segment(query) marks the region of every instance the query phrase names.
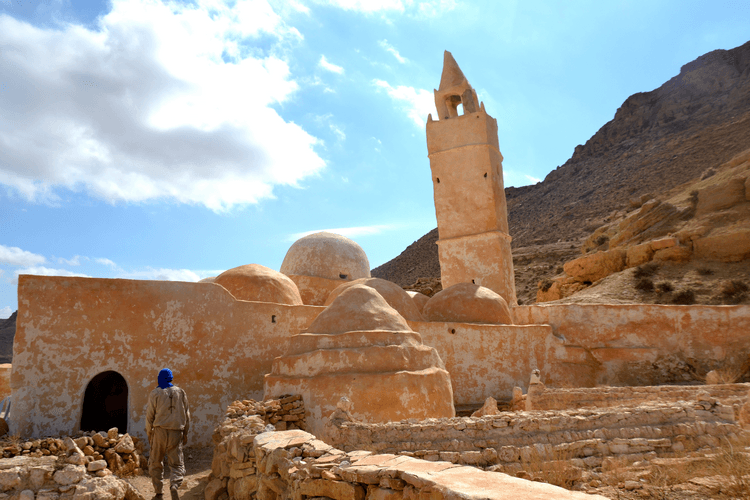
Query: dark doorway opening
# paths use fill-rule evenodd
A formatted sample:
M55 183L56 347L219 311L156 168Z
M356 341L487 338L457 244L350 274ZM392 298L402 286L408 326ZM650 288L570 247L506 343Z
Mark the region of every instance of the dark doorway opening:
M127 432L127 412L128 388L125 379L118 373L114 371L106 371L95 376L87 385L84 396L80 429L82 431L105 431L116 426L121 434Z

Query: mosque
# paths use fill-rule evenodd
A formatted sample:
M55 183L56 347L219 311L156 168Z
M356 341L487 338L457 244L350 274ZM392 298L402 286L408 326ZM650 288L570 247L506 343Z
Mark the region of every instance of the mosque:
M747 358L750 344L750 308L743 306L561 305L517 306L497 125L448 51L439 88L434 92L438 117L428 117L427 140L439 233L438 247L444 290L432 297L407 292L391 282L371 277L367 256L359 245L343 236L322 232L303 237L289 248L279 272L256 264L243 265L199 283L21 275L18 287L19 306L11 383L13 404L9 418L10 432L24 437L73 434L80 430L103 430L114 426L145 438L145 407L158 370L168 365L189 396L193 420L190 445L207 445L228 404L237 399L260 399L288 394L303 395L309 431L318 434L342 395L354 401L353 417L372 422L454 416L456 408L481 405L487 397L510 400L516 387L526 392L531 372L538 369L549 386L650 385L679 381L681 366L704 372Z

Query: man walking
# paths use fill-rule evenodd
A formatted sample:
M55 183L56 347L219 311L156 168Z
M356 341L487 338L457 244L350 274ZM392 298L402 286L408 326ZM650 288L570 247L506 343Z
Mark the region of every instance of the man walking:
M170 470L170 492L172 500L179 500L178 489L182 482L185 472L183 453L183 445L187 443L187 437L190 421L190 415L187 397L184 390L172 384L173 376L170 369L164 368L158 373L158 387L150 392L146 415L146 431L150 445L149 470L156 495L153 500L163 500L163 462L166 455Z

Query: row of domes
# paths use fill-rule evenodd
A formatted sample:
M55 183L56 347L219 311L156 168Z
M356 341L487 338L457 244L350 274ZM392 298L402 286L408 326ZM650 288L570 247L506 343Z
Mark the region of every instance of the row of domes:
M228 270L216 277L206 279L224 287L238 300L277 303L291 305L304 305L298 286L291 277L304 276L319 278L333 283L327 285L331 290L324 304L315 304L328 306L344 291L356 285L364 285L376 290L392 308L407 320L500 324L513 324L507 303L501 296L489 289L469 283L458 284L442 291L431 298L417 292L408 293L394 283L378 278L371 278L367 256L359 245L348 238L330 233L322 232L306 236L294 243L285 256L280 272L257 264L244 265Z

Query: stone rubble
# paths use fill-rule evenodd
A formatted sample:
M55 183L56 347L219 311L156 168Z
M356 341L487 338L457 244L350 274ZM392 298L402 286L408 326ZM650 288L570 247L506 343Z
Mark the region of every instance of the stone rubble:
M143 496L127 482L118 478L107 468L104 460L90 462L86 465L69 463L71 458L77 457L80 450L71 448L66 455L33 456L29 454L0 460L0 500L146 500Z
M89 471L95 472L100 478L113 473L119 476L141 475L148 470L147 458L145 457L144 442L137 438L126 433L121 435L116 427L104 432L87 432L80 436L74 438L69 436L58 438L51 437L26 441L6 440L2 446L2 458L25 457L35 458L48 457L65 457L65 463L88 467Z

